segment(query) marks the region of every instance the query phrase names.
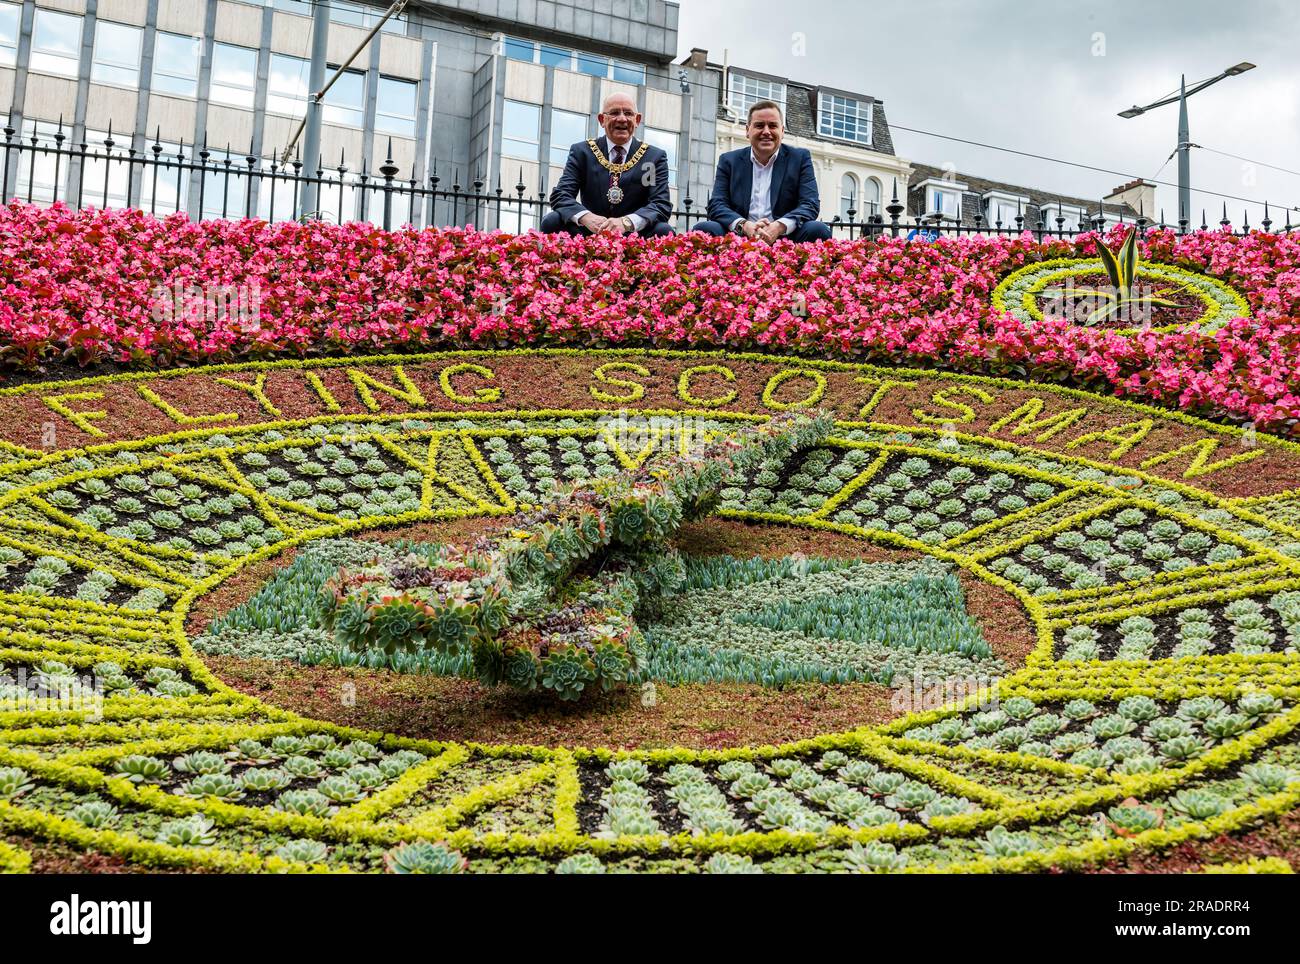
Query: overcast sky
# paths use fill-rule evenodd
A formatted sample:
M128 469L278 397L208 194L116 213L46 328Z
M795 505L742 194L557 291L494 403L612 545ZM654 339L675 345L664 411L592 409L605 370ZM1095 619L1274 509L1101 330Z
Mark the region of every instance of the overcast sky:
M1188 100L1191 143L1262 162L1256 165L1194 148L1191 157L1193 221L1199 224L1203 206L1217 222L1223 201L1207 191L1300 208L1300 175L1268 169L1265 163L1300 172L1300 4L1292 0L913 0L680 0L679 44L683 56L693 47L706 48L712 61L721 63L725 49L731 65L871 95L883 100L899 156L939 166L951 162L962 172L1084 197L1098 197L1122 182L1122 178L903 131L901 126L1059 158L1145 177L1177 184L1177 158L1165 163L1177 142L1177 103L1127 121L1115 115L1123 108L1156 100L1176 89L1182 72L1191 85L1243 60L1257 64L1256 69L1222 81ZM1177 219L1177 188L1161 185L1156 197L1171 222ZM1248 206L1253 226L1262 215L1262 206L1227 201L1235 223Z

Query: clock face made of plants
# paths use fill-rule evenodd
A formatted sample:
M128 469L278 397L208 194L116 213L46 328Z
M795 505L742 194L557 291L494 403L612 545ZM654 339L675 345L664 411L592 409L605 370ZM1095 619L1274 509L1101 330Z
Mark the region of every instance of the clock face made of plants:
M470 869L646 869L648 860L707 871L926 868L1028 870L1121 858L1133 851L1230 831L1300 804L1294 736L1300 664L1300 450L1292 444L1082 392L1009 381L758 356L624 351L535 351L269 363L36 385L1 392L0 582L0 825L10 832L154 862L235 870L329 868ZM994 666L975 650L927 662L896 657L892 687L906 692L917 664L935 680L980 679L981 690L953 707L931 708L921 687L913 711L889 723L766 748L634 751L423 741L313 722L231 689L199 660L185 620L196 603L243 569L284 551L379 528L513 514L564 481L630 470L687 431L713 436L788 411L831 412L833 435L783 465L763 465L722 492L721 518L834 533L909 555L907 577L957 575L997 587L1021 605L1036 641L1022 665ZM0 858L20 868L27 856L8 847ZM859 578L860 573L818 572L807 579Z

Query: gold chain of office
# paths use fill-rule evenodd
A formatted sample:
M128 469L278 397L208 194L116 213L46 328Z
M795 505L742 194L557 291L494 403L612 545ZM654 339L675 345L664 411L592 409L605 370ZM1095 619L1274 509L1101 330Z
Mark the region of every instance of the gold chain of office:
M620 175L632 169L640 160L647 150L649 145L643 142L634 154L626 161L620 164L614 164L606 158L600 149L595 139L588 139L588 144L599 164L613 174Z

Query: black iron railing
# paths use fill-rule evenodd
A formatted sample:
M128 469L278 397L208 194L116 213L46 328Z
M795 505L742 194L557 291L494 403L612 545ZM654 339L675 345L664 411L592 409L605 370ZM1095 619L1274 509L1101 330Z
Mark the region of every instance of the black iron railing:
M133 207L158 215L180 210L196 217L229 219L258 217L272 222L310 216L339 221L367 221L388 229L409 223L419 226L464 226L519 233L538 226L550 208L544 183L533 190L523 182L522 168L514 187L504 188L499 174L491 187L478 175L462 184L460 171L454 167L447 185L445 164L422 180L404 177L392 157L391 138L385 160L375 169L350 170L343 156L333 169L319 162L313 171L297 158L288 162L203 146L187 155L185 145L166 146L157 138L142 150L123 145L109 132L98 144L72 143L61 122L53 132L20 137L12 126L4 127L0 200L18 199L34 203L62 202L74 207ZM829 222L833 235L846 238L903 237L926 240L941 236L1034 234L1038 240L1072 237L1102 228L1115 219L1100 207L1073 224L1062 215L1032 221L1018 215L1011 224L989 223L979 215L962 224L936 216L908 215L895 187L884 212L860 217L853 204ZM680 232L707 218L705 206L692 198L688 186L669 222ZM1200 230L1216 227L1244 235L1253 230L1244 214L1239 227L1229 220L1225 204L1222 220L1211 226L1202 211ZM1185 217L1170 225L1161 219L1129 218L1141 228L1170 226L1184 233L1194 228ZM1274 223L1266 208L1259 228L1268 233ZM304 211L304 200L315 193L314 209ZM1289 208L1283 232L1293 231Z

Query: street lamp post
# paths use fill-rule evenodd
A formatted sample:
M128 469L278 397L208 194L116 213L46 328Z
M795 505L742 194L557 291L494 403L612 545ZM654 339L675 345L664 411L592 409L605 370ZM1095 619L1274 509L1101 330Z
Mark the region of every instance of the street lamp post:
M1207 80L1197 83L1189 90L1186 85L1185 74L1180 80L1180 87L1177 96L1170 96L1142 107L1136 105L1120 112L1118 116L1128 119L1138 116L1148 111L1177 101L1179 105L1178 141L1176 151L1179 156L1178 170L1179 178L1179 223L1184 224L1190 217L1190 149L1193 145L1190 141L1186 98L1230 76L1235 76L1254 68L1254 63L1242 62Z

